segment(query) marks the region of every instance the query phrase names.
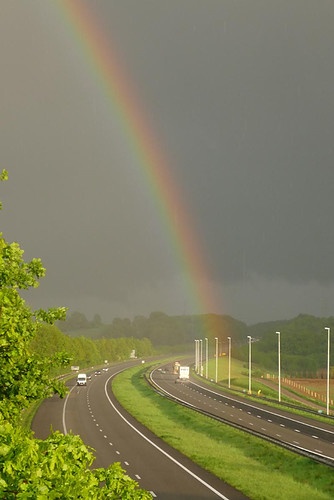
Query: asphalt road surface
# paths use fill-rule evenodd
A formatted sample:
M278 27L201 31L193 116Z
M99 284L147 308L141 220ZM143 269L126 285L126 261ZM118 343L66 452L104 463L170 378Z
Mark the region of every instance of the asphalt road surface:
M269 407L260 403L247 401L244 397L227 394L207 387L205 383L191 381L179 383L175 383L176 377L170 370L155 369L151 376L159 387L173 396L194 406L222 418L240 425L245 428L267 436L293 447L308 451L320 456L334 461L334 427L332 423L324 424L306 417L301 417L284 410Z
M37 438L45 439L49 434L51 429L79 434L85 443L95 449L96 460L93 467L106 467L114 462L120 462L127 474L138 482L141 487L151 492L153 497L162 500L208 500L220 498L228 500L247 500L245 496L198 466L166 444L140 424L121 408L113 396L111 389L111 381L114 375L134 362L130 362L111 367L106 371L102 370L100 375L93 375L87 386L76 386L74 378L69 384L70 391L66 399L62 400L56 396L43 402L32 423L32 428Z

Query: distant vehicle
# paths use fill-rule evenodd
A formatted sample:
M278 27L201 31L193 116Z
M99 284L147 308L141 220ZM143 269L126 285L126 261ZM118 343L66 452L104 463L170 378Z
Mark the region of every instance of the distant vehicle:
M179 378L182 379L189 379L189 366L180 366L179 369Z
M178 377L176 380L176 382L181 382L190 380L189 379L189 366L179 366L178 369Z
M91 380L92 376L90 374L88 375L87 376L87 380Z
M108 368L106 367L102 369L104 370L103 371L107 372L108 370Z
M82 373L80 374L78 374L77 379L77 385L80 386L86 386L87 384L87 375Z
M173 368L173 372L174 374L178 374L179 373L180 363L179 361L175 361L174 364Z
M100 370L96 370L95 372L95 376L100 375L101 375L101 371Z

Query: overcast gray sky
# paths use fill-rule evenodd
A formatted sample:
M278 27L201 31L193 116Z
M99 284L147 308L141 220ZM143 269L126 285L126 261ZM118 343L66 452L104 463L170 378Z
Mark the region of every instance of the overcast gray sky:
M168 162L168 169L177 184L207 265L208 279L216 298L215 313L229 314L247 323L290 318L300 313L328 316L334 315L334 196L334 2L330 0L110 0L82 1L106 48L120 60L152 133ZM1 167L9 171L10 181L1 185L1 229L7 240L20 242L26 258L41 257L48 275L28 298L33 307L66 306L85 313L89 319L98 312L104 321L160 311L170 314L197 313L183 264L178 259L141 164L120 121L120 114L109 100L67 16L66 2L2 0L0 7L0 115Z

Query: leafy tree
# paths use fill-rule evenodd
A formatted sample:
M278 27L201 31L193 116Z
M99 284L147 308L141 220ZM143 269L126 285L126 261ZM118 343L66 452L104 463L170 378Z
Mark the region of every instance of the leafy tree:
M128 359L133 348L139 357L152 355L154 353L151 342L146 338L137 339L132 337L128 338L99 338L94 340L83 336L77 337L72 337L62 332L54 325L41 324L37 330L36 334L30 343L30 347L33 353L40 356L46 356L53 359L56 354L60 352L67 352L71 359L71 364L78 365L83 368L89 366L103 363L106 359L110 362ZM59 369L59 367L52 367L51 372L52 375L58 375L68 368Z
M91 326L94 328L100 327L102 324L101 316L99 314L95 314L92 321Z
M19 428L15 428L10 422L0 422L0 498L13 499L37 499L41 500L64 499L100 500L105 499L125 499L144 500L153 498L149 493L138 488L138 484L125 474L119 463L114 463L105 469L101 468L90 470L94 457L91 449L84 445L80 437L70 434L65 436L58 432L54 432L45 440L32 439L32 435Z
M64 331L75 330L79 330L85 328L89 328L91 325L84 314L76 311L74 311L69 315L63 323L62 326L62 330Z
M0 232L0 371L1 375L0 392L0 497L9 500L17 498L42 500L63 498L68 499L145 499L152 498L150 494L138 488L138 484L127 476L117 462L106 469L90 469L94 458L90 448L84 445L80 437L53 432L45 441L36 439L19 425L21 412L33 401L57 393L64 396L66 386L50 377L50 368L56 363L61 364L69 361L66 355L62 353L46 358L39 355L31 350L32 342L42 322L50 324L65 317L66 311L64 307L55 309L32 311L21 297L19 291L38 286L40 278L45 275L45 270L39 258L26 263L23 258L23 251L17 243L7 243ZM0 180L7 180L8 173L4 170L0 175Z
M6 418L12 419L18 417L23 409L25 408L34 400L49 396L55 392L64 395L65 389L63 384L49 377L49 367L56 362L56 359L44 359L32 353L29 349L29 343L36 333L40 322L52 323L56 320L64 317L67 311L64 307L56 309L40 310L32 312L20 295L18 291L38 286L40 278L45 275L45 270L40 259L34 259L26 263L23 259L23 251L17 242L7 243L0 232L0 364L1 379L0 390L0 413ZM7 173L3 172L1 177L2 181L7 178Z
M113 337L117 338L118 337L129 337L132 335L132 331L131 320L127 319L114 318L112 325Z

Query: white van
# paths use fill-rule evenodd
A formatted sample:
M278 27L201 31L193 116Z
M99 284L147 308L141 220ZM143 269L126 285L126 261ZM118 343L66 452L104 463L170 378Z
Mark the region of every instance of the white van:
M77 385L80 386L87 385L87 375L85 374L78 374L77 379Z

